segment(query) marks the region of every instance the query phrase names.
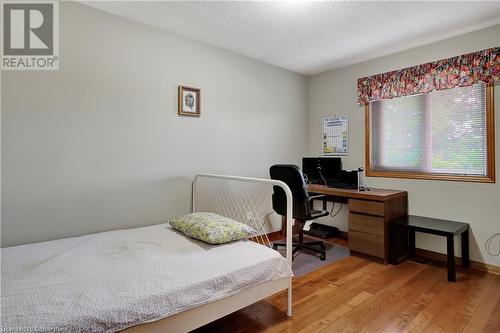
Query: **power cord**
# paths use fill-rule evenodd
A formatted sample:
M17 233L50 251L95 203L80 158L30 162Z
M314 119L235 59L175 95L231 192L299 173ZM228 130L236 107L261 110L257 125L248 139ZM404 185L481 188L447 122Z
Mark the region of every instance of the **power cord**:
M325 186L328 186L328 184L322 173L322 169L320 165L318 165L317 169L318 173L323 181Z
M305 183L308 184L309 183L309 179L307 175L308 174L302 173L303 177Z
M489 237L485 243L485 249L488 254L492 256L500 256L500 233L496 233ZM495 239L498 237L498 242L497 251L495 252L494 253L491 249Z
M344 203L340 203L340 207L338 209L335 213L334 215L333 212L335 206L335 202L333 202L332 207L330 211L330 217L334 217L338 215L342 208L343 204Z

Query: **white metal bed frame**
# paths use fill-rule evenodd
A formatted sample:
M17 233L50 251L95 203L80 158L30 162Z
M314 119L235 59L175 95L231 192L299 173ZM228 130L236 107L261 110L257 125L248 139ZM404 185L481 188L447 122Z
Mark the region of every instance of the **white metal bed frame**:
M190 331L245 307L281 291L287 290L287 315L292 316L292 277L262 283L255 287L246 289L235 295L218 300L177 314L154 322L143 324L129 328L123 331L130 333L160 332L177 333ZM292 194L288 186L283 182L275 180L202 173L195 176L193 183L192 200L192 211L197 212L197 197L198 183L199 179L218 180L232 184L259 184L267 186L269 190L274 186L282 187L287 197L286 236L286 259L290 267L292 267ZM230 205L235 200L243 204L243 198L230 198L229 194L223 198L222 203L217 203L213 205L223 209L222 204ZM261 218L261 224L257 227L260 233L256 238L259 243L266 237L268 243L267 235L263 234L263 218ZM241 215L241 211L237 212L235 207L225 207L232 211L226 211L226 215ZM247 222L255 219L247 216ZM243 193L245 188L240 188Z

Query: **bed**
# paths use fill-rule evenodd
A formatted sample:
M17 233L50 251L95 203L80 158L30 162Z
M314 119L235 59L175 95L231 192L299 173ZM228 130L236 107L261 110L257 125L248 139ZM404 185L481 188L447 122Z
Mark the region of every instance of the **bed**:
M193 184L193 211L209 210L250 224L260 232L254 238L221 245L211 245L188 238L170 228L168 223L139 228L112 231L78 237L12 247L2 249L2 329L12 331L98 332L114 332L124 330L128 332L187 332L282 290L288 290L288 315L291 315L291 254L286 259L269 247L264 225L270 188L279 186L290 192L286 185L271 180L202 174L196 177Z

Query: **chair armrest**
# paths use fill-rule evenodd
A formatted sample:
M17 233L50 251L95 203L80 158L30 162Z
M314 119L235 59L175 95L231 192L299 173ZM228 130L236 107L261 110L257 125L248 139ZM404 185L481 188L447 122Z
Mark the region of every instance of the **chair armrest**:
M326 198L326 195L320 194L318 195L309 196L309 200L313 200L317 199Z
M322 199L323 205L323 206L322 210L325 211L327 210L327 204L326 195L315 195L313 196L309 196L308 201L309 207L313 208L312 207L312 204L313 200L318 200Z

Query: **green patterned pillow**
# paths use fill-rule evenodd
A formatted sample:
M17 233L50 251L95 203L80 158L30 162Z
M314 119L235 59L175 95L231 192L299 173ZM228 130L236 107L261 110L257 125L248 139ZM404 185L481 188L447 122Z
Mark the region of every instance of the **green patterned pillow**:
M213 213L203 212L197 212L175 218L169 221L169 224L176 230L191 238L200 240L210 244L222 244L246 238L257 233L254 229L247 225L225 217Z

